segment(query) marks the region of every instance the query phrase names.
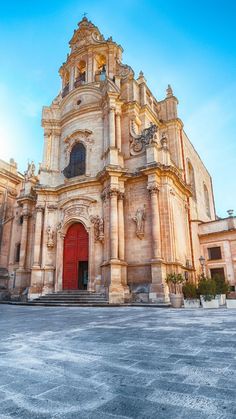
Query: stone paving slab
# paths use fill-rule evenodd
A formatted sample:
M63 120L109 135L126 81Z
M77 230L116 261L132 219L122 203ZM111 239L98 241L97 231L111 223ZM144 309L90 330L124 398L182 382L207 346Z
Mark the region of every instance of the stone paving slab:
M218 310L181 310L140 307L94 308L67 308L0 305L0 419L16 418L23 419L46 418L65 419L120 419L124 418L171 419L232 419L236 417L236 324L234 311L224 309Z

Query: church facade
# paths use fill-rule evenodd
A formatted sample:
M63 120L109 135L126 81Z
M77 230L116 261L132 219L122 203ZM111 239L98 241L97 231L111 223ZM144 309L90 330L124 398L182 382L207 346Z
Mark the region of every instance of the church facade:
M166 275L171 272L179 272L192 279L201 272L199 260L201 253L198 231L199 223L210 222L216 219L211 178L209 174L183 129L183 123L178 115L178 101L169 85L164 99L158 101L148 87L142 71L136 79L131 67L122 63L122 47L109 38L105 40L98 28L84 17L70 40L70 53L59 70L62 81L62 90L49 106L43 108L42 121L44 132L44 152L39 174L35 173L34 163L29 164L16 201L15 221L12 226L8 270L14 277L14 290L19 293L28 286L30 299L55 291L79 289L106 293L110 303L120 303L132 300L139 289L148 293L150 301L169 301L168 288L165 282ZM19 256L15 258L17 246Z

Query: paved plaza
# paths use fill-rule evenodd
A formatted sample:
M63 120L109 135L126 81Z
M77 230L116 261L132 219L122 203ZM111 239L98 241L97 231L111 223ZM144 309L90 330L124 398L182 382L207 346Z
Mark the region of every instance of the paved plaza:
M236 312L224 309L214 310L181 310L138 307L98 308L33 307L0 305L0 418L18 418L22 419L45 418L92 418L96 419L129 418L162 418L175 419L179 418L198 419L205 418L224 419L236 418Z

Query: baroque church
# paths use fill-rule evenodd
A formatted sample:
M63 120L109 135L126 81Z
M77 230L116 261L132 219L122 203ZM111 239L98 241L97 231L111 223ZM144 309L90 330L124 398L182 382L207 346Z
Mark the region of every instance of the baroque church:
M28 288L28 298L33 299L43 295L64 290L85 290L105 294L110 303L121 303L134 300L137 290L146 291L150 302L169 302L168 288L165 281L167 273L180 272L187 278L194 279L201 271L199 259L201 254L198 230L200 223L216 220L211 177L185 132L182 121L178 115L178 101L169 85L163 99L158 101L148 87L143 72L136 78L132 68L122 62L122 47L111 38L105 39L96 26L85 17L78 25L69 44L70 52L59 71L62 83L61 93L42 112L42 126L44 130L44 151L39 173L36 173L34 163L29 164L23 179L19 180L9 244L8 270L11 276L9 287L19 293Z

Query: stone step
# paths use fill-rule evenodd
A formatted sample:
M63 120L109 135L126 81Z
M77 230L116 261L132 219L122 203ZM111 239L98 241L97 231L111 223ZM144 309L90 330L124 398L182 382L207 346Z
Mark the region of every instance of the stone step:
M108 300L104 299L83 299L73 298L69 299L63 298L39 298L31 301L66 301L71 302L69 301L86 302L105 302Z
M69 300L67 301L74 299L83 301L90 300L92 301L97 300L102 301L106 301L106 298L95 297L93 298L89 297L85 298L86 297L80 297L72 296L68 298L66 297L59 297L53 296L55 297L40 297L36 299L40 299L39 298L42 300Z
M106 296L103 294L95 292L91 292L86 290L65 290L56 292L45 295L42 296L30 301L31 304L40 305L40 304L51 305L80 305L84 306L87 305L92 306L107 305L108 303Z

